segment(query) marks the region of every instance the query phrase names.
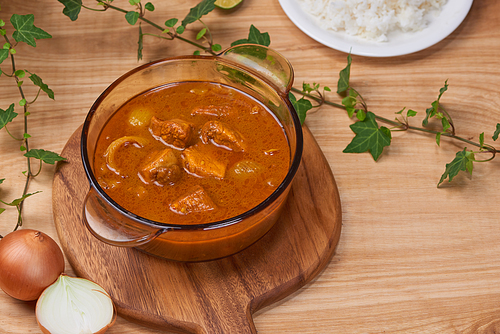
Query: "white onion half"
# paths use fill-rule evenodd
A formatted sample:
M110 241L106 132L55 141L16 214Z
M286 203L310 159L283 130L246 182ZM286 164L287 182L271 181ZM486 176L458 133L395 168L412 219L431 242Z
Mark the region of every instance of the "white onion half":
M114 322L116 318L116 313L112 300L106 291L97 284L86 279L71 277L63 274L41 294L36 305L36 315L37 321L43 333L48 334L87 334L104 333Z

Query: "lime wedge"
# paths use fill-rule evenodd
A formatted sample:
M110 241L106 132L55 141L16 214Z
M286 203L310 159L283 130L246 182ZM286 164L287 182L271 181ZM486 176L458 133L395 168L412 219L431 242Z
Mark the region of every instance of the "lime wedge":
M216 0L215 5L216 6L223 9L231 9L235 7L240 4L243 0Z

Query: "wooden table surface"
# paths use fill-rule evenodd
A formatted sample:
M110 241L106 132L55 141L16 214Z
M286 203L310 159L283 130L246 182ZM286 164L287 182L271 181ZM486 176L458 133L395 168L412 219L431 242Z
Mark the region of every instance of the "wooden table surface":
M500 160L475 164L472 177L462 172L452 182L436 187L445 167L464 146L459 142L443 139L439 148L433 136L414 132L394 132L392 144L375 163L369 154L341 153L354 136L349 127L352 122L343 110L323 106L306 121L329 162L338 186L342 203L343 228L336 254L323 272L303 288L281 301L258 312L254 320L259 333L498 333L500 329L500 221L499 197ZM16 66L39 75L55 93L54 102L43 95L30 109L29 130L31 147L60 152L71 135L81 124L93 101L118 76L143 63L165 57L191 54L195 48L181 41L162 41L146 35L143 61L136 60L138 30L126 23L123 14L111 11L104 13L83 10L75 23L62 14L63 6L56 0L2 1L0 17L7 23L12 13L35 15L35 25L52 34L52 40L38 40L36 48L25 45L17 45ZM420 111L411 123L417 126L447 78L450 87L441 100L453 118L459 135L477 141L480 133L485 132L486 143L494 144L491 137L500 118L500 2L495 0L476 0L464 22L446 39L423 51L395 58L372 58L353 56L351 82L365 98L371 111L393 120L394 113L405 107ZM283 12L277 0L244 0L243 5L229 13L215 10L204 18L216 41L227 48L233 40L247 37L250 24L271 35L271 46L290 60L295 69L295 88L307 82L336 87L339 72L346 64L346 54L321 45L296 28ZM30 185L29 192L43 191L25 201L24 228L39 229L57 239L52 210L52 182L54 166L44 165L42 172ZM19 144L1 130L0 178L6 178L0 188L0 198L6 201L19 197L23 186L26 163L19 150ZM15 300L0 292L0 333L40 333L34 317L34 304ZM183 18L197 2L189 0L155 2L156 10L146 16L160 24L172 17ZM0 108L5 109L20 98L12 79L2 76L0 80ZM159 333L119 318L109 333ZM16 211L8 208L0 217L0 234L7 234L15 226ZM18 136L23 134L21 118L9 125L9 131ZM114 1L120 7L129 8L128 1ZM10 62L4 61L0 68L10 72ZM332 92L327 98L339 102L338 96ZM186 36L193 37L194 31L187 31ZM73 274L68 263L66 273Z

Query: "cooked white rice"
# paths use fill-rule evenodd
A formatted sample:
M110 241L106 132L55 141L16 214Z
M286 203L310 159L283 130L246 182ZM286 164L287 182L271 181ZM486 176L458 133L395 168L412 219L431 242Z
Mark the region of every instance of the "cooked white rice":
M330 29L334 31L344 31L348 34L379 42L383 42L388 40L388 34L393 31L414 32L421 30L427 26L430 14L434 14L438 13L447 0L298 0L305 11L309 12L315 19L318 25L325 29Z

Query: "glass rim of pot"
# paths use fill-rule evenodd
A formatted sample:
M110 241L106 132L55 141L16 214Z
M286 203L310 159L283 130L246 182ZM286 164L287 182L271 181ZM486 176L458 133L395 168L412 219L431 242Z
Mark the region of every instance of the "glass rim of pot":
M191 56L181 56L165 58L147 63L137 67L125 73L112 82L99 96L92 105L86 117L82 128L80 145L82 162L86 175L91 187L111 206L119 212L132 220L150 227L166 230L208 230L221 228L234 225L263 210L275 201L290 185L294 178L300 164L303 150L303 135L301 123L299 117L288 98L284 97L272 82L251 69L227 60L218 58L217 56L193 55ZM196 59L217 60L226 62L243 68L254 76L258 78L274 89L286 105L290 113L295 130L296 142L296 146L287 174L278 187L264 200L257 205L246 211L238 215L222 220L214 221L206 223L190 224L178 224L155 221L138 215L124 208L114 201L101 187L95 177L87 153L87 136L90 124L99 104L114 88L129 76L144 69L162 63L187 59ZM288 93L289 87L286 88Z

